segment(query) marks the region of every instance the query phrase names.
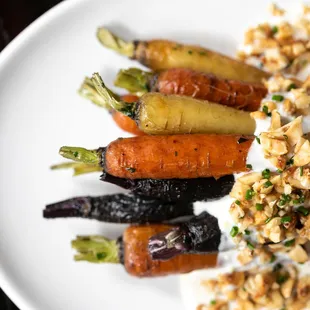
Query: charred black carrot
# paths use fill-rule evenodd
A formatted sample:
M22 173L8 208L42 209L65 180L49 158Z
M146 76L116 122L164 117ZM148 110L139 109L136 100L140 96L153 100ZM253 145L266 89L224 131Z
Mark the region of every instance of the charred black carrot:
M164 231L172 228L174 226L162 225L143 225L141 226L132 226L126 229L122 237L117 240L110 240L101 236L86 236L78 237L72 243L72 247L78 251L78 254L74 257L76 261L87 261L93 263L122 263L129 274L138 277L154 277L170 275L174 274L187 273L195 270L215 267L217 264L217 254L204 255L190 254L180 255L168 261L153 261L150 256L148 250L148 242L150 237Z
M139 41L127 42L118 37L103 27L98 29L97 36L101 44L116 51L121 54L136 60L155 71L173 68L187 68L213 74L219 77L250 82L261 82L263 78L268 78L270 74L259 69L223 55L205 48L197 46L186 45L166 40L159 40Z
M115 195L110 195L95 197L78 197L47 205L43 211L43 218L60 218L75 217L91 219L95 219L100 221L116 223L129 223L134 224L157 223L165 222L182 216L193 216L193 205L190 203L173 203L165 202L161 200L147 197L140 196L133 194L113 194Z
M219 252L222 234L219 227L217 219L205 211L198 216L194 217L188 221L181 224L165 232L162 232L150 238L149 243L149 252L153 260L166 260L181 254L186 253L205 254L210 253Z
M213 75L182 68L169 69L158 72L149 72L143 71L137 68L131 68L119 72L115 81L115 85L126 89L132 93L157 92L168 95L177 94L175 95L190 96L197 99L206 100L246 111L255 111L259 109L261 101L267 94L267 90L262 84L254 83L250 83L232 80L222 79Z
M104 98L98 93L91 79L91 78L86 77L80 87L78 93L83 97L89 100L98 106L107 109L112 115L112 117L116 124L122 129L133 134L138 135L143 135L144 133L140 131L135 122L135 121L120 112L113 110L110 105L108 105ZM125 102L129 104L130 103L136 102L140 99L136 96L132 95L125 95L120 97L114 93L111 92L115 98L118 98Z
M125 189L127 189L138 195L143 195L167 201L182 201L186 202L205 201L223 197L229 194L234 183L234 175L228 175L217 179L213 178L177 179L127 179L115 177L109 174L104 172L101 177L101 180L110 183L117 185Z
M247 171L246 164L247 153L254 138L249 136L227 135L182 135L160 136L149 136L144 136L118 139L112 142L106 147L95 150L89 150L77 147L69 147L65 146L60 149L60 154L64 157L72 160L89 164L101 166L104 171L116 177L132 179L185 179L215 177L219 177L237 172Z
M92 80L98 92L104 99L106 103L116 110L135 120L140 130L148 134L156 135L165 134L207 133L228 134L253 134L255 127L255 122L250 116L248 112L243 111L204 100L200 100L186 96L170 95L165 95L158 93L146 93L135 103L127 103L114 96L112 92L105 86L99 74L94 73Z
M182 179L163 179L159 180L151 179L128 179L115 177L105 172L104 171L100 178L102 181L110 183L129 190L135 194L154 198L172 202L175 201L191 202L200 201L206 201L222 197L229 194L234 183L234 175L229 175L216 179L212 177L208 178ZM101 166L90 166L95 168L89 168L87 164L75 162L61 164L52 166L52 169L69 168L73 168L75 176L78 175L95 171L102 171Z

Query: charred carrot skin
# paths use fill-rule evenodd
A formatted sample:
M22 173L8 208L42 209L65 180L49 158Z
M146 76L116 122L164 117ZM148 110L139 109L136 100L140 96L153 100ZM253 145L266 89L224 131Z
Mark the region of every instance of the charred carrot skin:
M165 225L151 225L147 226L132 226L126 229L123 235L123 261L126 271L130 274L137 277L149 277L164 276L174 274L187 273L195 270L215 267L217 264L217 254L206 255L188 254L180 255L168 261L153 261L150 256L148 250L148 244L149 240L152 236L164 231L170 230L173 226Z
M150 91L159 92L163 94L175 94L189 96L199 99L207 100L213 102L218 103L235 108L247 111L255 111L259 109L261 101L267 94L267 90L263 85L256 83L249 83L231 80L221 79L213 75L203 73L181 68L182 69L172 69L161 72L154 76L153 80L150 81Z
M193 135L149 136L147 136L119 139L111 143L105 148L99 151L102 155L102 164L104 171L114 176L122 178L137 179L151 178L152 179L162 179L181 178L183 179L205 177L219 177L237 172L241 172L246 171L246 160L248 151L253 140L253 136L227 135L204 135L197 134Z

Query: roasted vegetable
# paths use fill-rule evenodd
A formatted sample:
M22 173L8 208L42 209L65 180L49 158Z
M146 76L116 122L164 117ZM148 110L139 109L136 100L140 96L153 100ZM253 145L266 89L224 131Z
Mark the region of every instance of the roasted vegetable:
M94 150L87 150L83 148L65 146L60 149L60 153L63 157L77 161L101 166L105 172L120 178L139 179L149 178L156 179L171 179L176 178L181 179L207 177L218 177L231 174L237 172L247 171L246 164L247 153L254 138L249 136L227 135L172 135L170 136L145 136L126 138L121 138L110 143L107 147Z
M212 177L208 178L182 179L162 179L158 180L152 179L128 179L115 177L105 172L104 171L100 178L101 180L121 187L129 190L135 194L154 198L172 202L177 201L187 202L204 201L223 197L229 194L234 184L234 175L229 175L216 179ZM86 173L103 170L100 166L90 166L95 168L90 169L87 164L75 162L61 164L52 166L52 169L73 168L74 176Z
M231 80L221 79L213 75L182 68L170 69L156 73L143 71L136 68L131 68L119 72L115 81L116 86L124 88L133 93L158 92L168 95L174 94L178 95L189 96L198 99L206 100L246 111L255 111L259 109L261 101L267 94L267 90L262 84L254 83L249 83Z
M127 103L122 101L113 94L104 84L99 74L94 74L92 80L98 92L113 109L122 113L135 120L140 130L148 134L175 134L198 133L235 134L253 134L255 129L255 121L251 118L249 113L221 105L202 100L198 100L190 97L173 95L164 95L157 93L149 93L145 94L135 103Z
M79 252L75 257L75 261L86 261L94 263L122 263L129 274L139 277L151 277L164 276L174 274L187 273L195 270L215 267L217 264L217 254L204 255L190 254L180 255L168 261L153 261L150 256L148 250L148 242L150 237L161 232L172 228L172 226L162 225L148 225L146 226L132 226L126 229L122 237L117 240L109 240L100 236L77 237L72 243L72 247Z
M193 216L193 205L190 203L171 203L152 198L130 194L113 194L115 195L110 195L95 197L78 197L47 205L43 212L43 218L50 218L78 217L82 218L95 219L100 221L116 223L130 223L134 224L155 223L159 223L171 220L183 216Z
M202 47L196 46L185 45L165 40L136 41L130 42L126 42L115 35L105 28L98 28L97 36L99 40L103 45L116 51L121 54L136 60L155 71L173 68L187 68L213 74L219 77L250 82L261 82L263 78L268 78L270 74L259 69Z
M125 179L116 177L104 172L101 177L102 181L108 182L129 190L136 194L143 195L167 201L181 201L186 202L205 201L223 197L229 194L234 183L234 175L228 175L217 179L213 178L177 179L162 179L158 180L152 179Z
M91 79L86 77L81 85L79 90L79 94L83 97L89 100L98 106L106 109L110 111L115 122L120 128L126 131L135 135L143 135L144 133L140 131L135 122L135 121L130 118L122 113L114 110L108 105L106 103L103 97L99 95ZM128 94L119 98L124 102L129 103L137 102L139 98L136 96ZM112 94L117 98L119 97L115 94Z
M204 254L218 252L221 240L221 232L218 224L218 220L213 216L206 212L202 212L199 216L194 217L187 221L169 230L153 236L149 239L149 252L153 260L166 260L181 254L186 253Z

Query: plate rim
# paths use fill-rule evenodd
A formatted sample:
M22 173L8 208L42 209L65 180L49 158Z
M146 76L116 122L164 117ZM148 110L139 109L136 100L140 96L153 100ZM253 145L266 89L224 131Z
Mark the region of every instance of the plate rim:
M15 53L19 52L19 51L28 40L35 36L42 26L44 26L54 21L58 17L62 14L66 14L66 13L87 0L64 0L51 8L36 19L30 24L9 43L0 53L0 71L4 69L13 60ZM0 258L0 286L3 291L19 309L23 310L26 309L35 309L36 307L28 299L23 297L23 295L18 293L19 290L11 279L7 275L3 266Z

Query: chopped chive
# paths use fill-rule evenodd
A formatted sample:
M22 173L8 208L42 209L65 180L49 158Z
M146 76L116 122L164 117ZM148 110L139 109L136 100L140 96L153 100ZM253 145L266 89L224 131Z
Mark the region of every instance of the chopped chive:
M211 300L210 303L211 305L215 305L216 304L216 300Z
M278 204L280 206L284 206L286 203L286 201L282 199L281 199Z
M247 243L247 247L251 250L254 250L255 248L255 247L252 243L248 241Z
M303 174L303 167L300 167L300 176L304 175Z
M272 100L280 102L284 100L284 96L280 95L273 95L272 98Z
M106 257L106 254L104 253L97 253L96 256L98 260L100 260Z
M281 223L286 223L291 222L292 218L291 216L285 216L281 218Z
M288 137L285 133L283 136L285 139L286 140L288 140Z
M206 52L202 51L200 51L199 54L202 55L206 55Z
M263 109L262 109L264 113L268 116L271 116L271 111L270 113L267 106L263 106Z
M193 52L192 50L189 50L188 53L189 54L191 55Z
M286 165L293 165L294 161L293 157L289 159L286 163Z
M278 271L283 268L283 265L280 263L279 263L275 265L273 269L274 272Z
M272 254L272 256L270 260L270 264L271 263L275 262L276 258L275 254Z
M257 136L255 136L256 141L260 144L261 144L260 138Z
M267 224L272 220L271 216L270 218L269 218L264 222Z
M282 284L288 280L288 276L286 275L278 275L276 282L279 284Z
M304 206L301 206L297 208L297 211L303 215L306 216L308 216L310 212L310 210L305 208Z
M295 243L295 239L292 239L287 241L284 243L285 248L286 247L290 247L294 245Z
M246 167L246 168L251 169L252 169L252 165L251 164L247 164Z
M268 181L264 183L264 187L267 188L273 185L271 181L268 180Z
M266 169L262 171L262 174L263 178L268 179L270 178L271 174L270 175L270 170L268 169Z
M282 173L284 171L280 169L277 169L278 174L279 173Z
M131 173L133 173L137 170L135 168L129 167L125 169Z
M73 156L74 154L74 157L76 157L78 156L78 152L76 152L78 151L74 152Z
M235 204L240 205L241 205L241 204L240 200L236 200L235 203Z
M246 191L246 195L245 196L246 200L251 200L255 194L255 192L251 189L250 189Z
M230 232L230 234L233 238L234 237L238 234L239 230L240 229L236 226L233 226Z
M287 90L290 91L292 89L296 89L297 88L296 84L293 83L289 85Z
M260 211L264 209L264 205L260 203L256 203L256 207L255 205L257 211Z
M250 235L252 233L250 231L246 229L245 232L244 230L245 235Z
M271 30L273 34L276 34L278 31L278 27L277 26L273 26Z

